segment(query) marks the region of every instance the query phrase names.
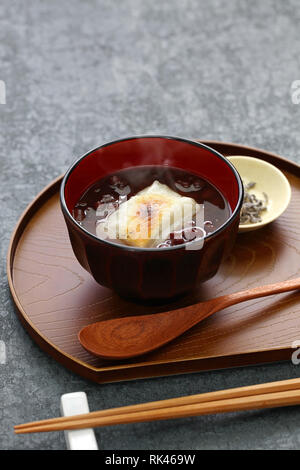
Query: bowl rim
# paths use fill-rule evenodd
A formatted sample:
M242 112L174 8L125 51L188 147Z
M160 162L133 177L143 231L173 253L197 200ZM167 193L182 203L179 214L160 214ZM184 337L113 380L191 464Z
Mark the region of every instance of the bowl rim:
M92 153L102 148L118 143L130 140L135 140L149 138L154 139L156 138L174 140L203 148L209 151L225 162L230 168L238 184L239 194L238 200L235 208L230 216L218 229L204 237L204 241L213 238L226 229L226 227L232 223L239 213L242 206L244 194L244 190L241 178L238 172L232 163L223 155L209 146L198 141L176 136L153 134L145 134L141 135L137 135L120 138L103 144L90 150L74 161L68 169L63 178L60 188L60 201L62 212L70 221L73 225L90 238L95 241L105 243L111 246L128 251L140 251L145 252L158 251L158 249L153 247L147 248L130 246L123 244L110 241L105 239L101 239L84 228L74 219L67 206L64 193L66 184L73 170L79 165L81 161ZM186 246L192 244L194 241L182 244L168 247L160 248L158 252L162 252L185 249Z

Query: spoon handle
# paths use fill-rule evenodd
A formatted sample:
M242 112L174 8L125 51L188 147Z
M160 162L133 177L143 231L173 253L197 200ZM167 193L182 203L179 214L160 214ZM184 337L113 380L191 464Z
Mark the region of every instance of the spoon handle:
M254 288L235 293L222 296L217 299L219 304L224 308L238 303L257 298L271 295L286 292L293 290L300 289L300 278L295 278L297 279L293 279L272 284L261 286Z

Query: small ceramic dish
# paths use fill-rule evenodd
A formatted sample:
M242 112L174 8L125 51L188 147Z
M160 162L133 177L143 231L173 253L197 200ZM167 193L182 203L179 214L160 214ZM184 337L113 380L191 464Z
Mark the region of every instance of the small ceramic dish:
M254 187L248 190L250 194L254 194L259 199L264 200L264 193L268 196L267 209L260 213L261 222L244 224L239 224L239 232L245 232L254 230L263 227L276 219L286 210L291 198L291 187L285 175L277 168L273 165L263 160L246 156L229 156L228 158L236 168L245 184L252 182L256 183Z

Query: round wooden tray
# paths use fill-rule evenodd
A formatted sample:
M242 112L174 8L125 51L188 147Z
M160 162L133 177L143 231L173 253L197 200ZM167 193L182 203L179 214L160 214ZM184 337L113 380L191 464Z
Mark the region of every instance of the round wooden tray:
M9 285L19 318L32 337L41 347L58 361L75 372L97 382L117 381L182 373L289 359L291 355L293 342L300 339L300 296L297 292L264 298L228 308L216 314L160 350L131 361L117 362L105 362L91 355L82 348L77 338L78 331L87 324L117 316L151 313L179 307L235 291L299 276L300 266L300 230L298 217L300 204L300 167L292 162L265 151L234 144L204 141L224 155L248 155L268 161L284 171L292 187L292 199L287 211L277 220L263 229L239 235L233 253L214 278L200 286L199 290L175 302L156 307L136 304L122 299L110 290L97 284L87 272L83 270L73 255L59 203L59 189L62 177L57 178L40 193L23 213L12 236L8 254L7 270Z

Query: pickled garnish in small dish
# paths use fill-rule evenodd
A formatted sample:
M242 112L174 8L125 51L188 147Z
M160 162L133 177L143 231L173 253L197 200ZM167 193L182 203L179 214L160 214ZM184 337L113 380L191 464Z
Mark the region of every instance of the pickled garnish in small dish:
M261 228L277 219L288 207L291 197L291 189L289 181L282 171L275 166L264 160L252 157L242 155L226 157L235 167L239 173L244 185L244 199L240 215L239 232L245 232L255 230Z
M243 180L244 192L244 198L240 216L240 224L257 223L262 221L261 212L268 210L268 196L264 191L263 194L264 200L257 197L253 192L251 194L250 190L255 187L256 183L252 181L246 184Z

